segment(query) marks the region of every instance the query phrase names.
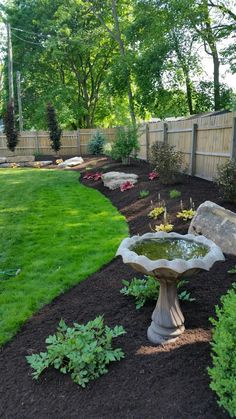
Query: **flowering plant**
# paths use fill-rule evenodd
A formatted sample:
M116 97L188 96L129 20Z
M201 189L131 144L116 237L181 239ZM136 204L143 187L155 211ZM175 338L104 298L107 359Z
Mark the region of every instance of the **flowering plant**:
M134 184L132 182L128 181L124 182L124 183L120 185L120 188L121 192L128 190L134 187Z
M155 231L157 232L161 231L165 232L169 232L173 230L174 225L172 224L160 224L159 226L155 226Z
M101 179L102 175L102 173L98 172L94 173L88 173L83 176L83 179L92 180L97 181Z
M155 171L153 171L149 173L148 176L149 180L153 180L159 177L159 174Z

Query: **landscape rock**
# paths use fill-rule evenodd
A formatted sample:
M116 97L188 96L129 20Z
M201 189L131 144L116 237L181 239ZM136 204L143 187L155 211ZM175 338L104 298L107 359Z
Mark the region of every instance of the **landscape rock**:
M137 183L138 179L138 175L134 174L125 173L121 172L117 172L113 171L115 172L109 172L102 175L102 178L104 185L105 186L112 190L119 188L121 185L128 181L134 184Z
M6 157L0 157L0 164L6 163L7 161Z
M1 165L0 163L0 168L7 168L11 167L11 163L2 163Z
M72 167L82 164L84 161L82 157L74 157L66 160L62 163L58 164L58 167L63 168L68 167Z
M9 163L16 163L27 162L31 162L35 161L35 156L9 156L11 157L6 157L6 162Z
M236 255L236 213L226 209L210 201L206 201L200 205L189 227L188 233L199 235L203 235L217 244L221 248L223 252L229 254Z

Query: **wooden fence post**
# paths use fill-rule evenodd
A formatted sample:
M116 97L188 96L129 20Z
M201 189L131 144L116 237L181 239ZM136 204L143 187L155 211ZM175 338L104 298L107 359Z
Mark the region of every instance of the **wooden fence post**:
M166 143L168 142L168 125L169 124L165 123L163 125L163 142Z
M150 139L149 124L147 123L145 127L146 141L146 160L149 161L149 157L150 145Z
M39 132L35 131L35 139L36 153L40 153L39 140L38 133Z
M235 159L236 161L236 119L234 116L232 124L232 135L231 144L230 157L231 159Z
M79 157L81 152L80 141L80 129L78 129L77 132L77 145L78 155Z
M197 130L198 126L195 122L192 127L192 139L191 148L190 173L191 176L194 176L196 171L196 155L197 137Z

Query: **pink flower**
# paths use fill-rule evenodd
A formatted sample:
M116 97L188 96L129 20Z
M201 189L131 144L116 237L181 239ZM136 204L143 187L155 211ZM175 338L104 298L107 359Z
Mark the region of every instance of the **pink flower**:
M128 181L124 182L121 186L120 184L120 188L121 192L125 191L134 187L134 184L132 182Z
M97 181L101 179L102 175L100 172L95 172L97 173L88 173L83 176L83 179L92 180Z
M159 174L157 172L153 171L151 172L150 172L148 176L149 180L153 180L159 177Z

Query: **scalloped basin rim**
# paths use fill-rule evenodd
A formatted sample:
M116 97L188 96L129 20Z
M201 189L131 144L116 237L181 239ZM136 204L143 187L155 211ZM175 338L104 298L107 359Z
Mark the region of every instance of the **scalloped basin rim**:
M159 269L169 269L181 274L188 270L195 269L209 270L216 261L224 261L225 259L221 249L212 241L203 236L197 236L190 234L182 235L178 233L172 233L159 232L155 233L147 233L141 236L138 235L127 238L122 241L117 251L116 255L122 256L124 263L134 264L142 266L149 272ZM138 255L133 251L128 248L133 245L146 239L150 239L153 238L169 238L177 238L192 241L203 244L209 248L209 252L204 257L186 260L177 258L177 259L170 260L164 259L152 260L143 255Z

